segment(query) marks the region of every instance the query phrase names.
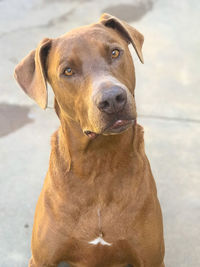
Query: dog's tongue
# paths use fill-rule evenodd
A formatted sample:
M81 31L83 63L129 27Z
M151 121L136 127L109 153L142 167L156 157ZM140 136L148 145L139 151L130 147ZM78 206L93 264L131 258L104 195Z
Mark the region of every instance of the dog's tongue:
M128 123L130 122L127 120L117 120L112 126L111 128L118 128L127 124Z
M87 131L85 131L85 133L89 138L94 139L97 137L97 134L93 132Z

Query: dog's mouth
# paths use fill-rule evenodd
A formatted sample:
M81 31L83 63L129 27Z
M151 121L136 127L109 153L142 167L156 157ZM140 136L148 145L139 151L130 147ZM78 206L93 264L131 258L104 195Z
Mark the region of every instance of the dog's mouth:
M117 120L113 123L104 129L101 133L97 133L90 131L84 131L84 132L90 139L94 139L99 135L112 135L121 133L128 129L131 126L135 125L136 121L136 119L125 120L119 119L121 120Z
M90 139L94 139L100 134L98 134L94 132L88 131L84 131L84 132Z

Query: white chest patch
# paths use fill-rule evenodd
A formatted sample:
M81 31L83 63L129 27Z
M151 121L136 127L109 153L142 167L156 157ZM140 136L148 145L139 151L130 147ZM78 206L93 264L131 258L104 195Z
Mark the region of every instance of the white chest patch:
M96 245L98 244L111 246L113 244L111 243L106 242L103 238L99 237L87 243L91 244Z

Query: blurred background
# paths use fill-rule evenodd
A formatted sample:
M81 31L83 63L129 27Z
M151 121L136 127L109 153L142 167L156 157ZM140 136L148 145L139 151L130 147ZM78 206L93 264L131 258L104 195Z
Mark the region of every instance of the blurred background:
M41 110L33 101L26 96L16 83L13 77L13 71L16 64L33 49L34 49L43 37L56 37L76 27L96 22L102 13L106 12L125 20L140 31L145 37L144 47L143 51L145 64L141 64L131 47L136 69L136 100L140 124L144 126L145 132L146 152L149 158L157 186L163 213L166 250L166 267L195 267L200 266L200 120L200 72L200 0L192 0L172 1L168 0L74 0L0 0L0 267L27 267L30 252L31 234L35 207L44 179L47 170L50 150L50 136L60 124L53 110L53 94L49 86L49 108L45 111Z

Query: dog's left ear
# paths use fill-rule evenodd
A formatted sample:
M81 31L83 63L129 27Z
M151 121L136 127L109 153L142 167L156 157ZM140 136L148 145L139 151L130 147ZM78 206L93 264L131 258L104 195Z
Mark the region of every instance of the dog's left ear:
M140 33L134 28L125 22L121 20L120 20L113 16L105 13L101 16L100 21L100 22L106 26L117 30L129 43L131 42L141 62L144 63L142 52L142 47L144 40L144 38L142 34Z

